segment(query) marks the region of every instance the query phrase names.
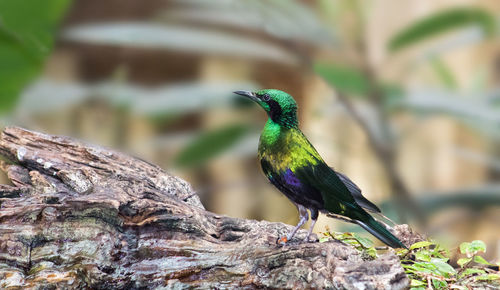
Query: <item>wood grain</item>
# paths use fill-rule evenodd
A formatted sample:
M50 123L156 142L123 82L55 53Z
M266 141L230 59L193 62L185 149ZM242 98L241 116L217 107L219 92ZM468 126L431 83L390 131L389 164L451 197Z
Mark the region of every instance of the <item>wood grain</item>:
M375 260L365 260L357 250L338 241L305 243L295 240L285 246L276 245L276 240L290 230L291 226L280 223L240 219L219 215L206 211L190 185L182 179L169 174L158 166L128 155L65 137L48 135L10 126L4 130L0 138L0 154L9 161L1 161L0 168L6 172L13 185L0 185L0 288L41 288L51 286L56 288L141 289L162 287L179 289L188 288L332 288L359 289L399 289L408 287L409 281L392 249ZM296 238L303 238L307 232L301 230Z

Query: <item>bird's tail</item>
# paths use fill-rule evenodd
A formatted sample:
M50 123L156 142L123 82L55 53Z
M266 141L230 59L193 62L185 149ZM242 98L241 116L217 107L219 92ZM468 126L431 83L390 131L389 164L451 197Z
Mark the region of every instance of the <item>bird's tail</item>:
M377 238L384 243L389 246L393 248L407 248L401 241L388 230L381 223L377 221L372 217L368 215L368 219L365 219L365 221L355 220L355 222Z

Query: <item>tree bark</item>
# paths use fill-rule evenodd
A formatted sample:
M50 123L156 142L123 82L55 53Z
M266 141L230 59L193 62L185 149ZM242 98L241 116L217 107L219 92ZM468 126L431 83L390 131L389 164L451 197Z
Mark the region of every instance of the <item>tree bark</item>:
M0 166L6 173L13 185L0 185L0 287L43 288L50 285L56 288L87 288L126 289L162 287L180 289L193 287L208 288L306 288L395 289L408 287L409 282L395 253L391 249L374 260L368 260L356 249L339 241L307 243L297 241L307 233L300 230L297 239L284 246L277 245L277 239L289 231L291 226L279 223L231 218L206 211L188 183L145 161L118 152L77 141L68 137L52 136L13 127L5 129L0 138L0 152L9 162L1 161Z

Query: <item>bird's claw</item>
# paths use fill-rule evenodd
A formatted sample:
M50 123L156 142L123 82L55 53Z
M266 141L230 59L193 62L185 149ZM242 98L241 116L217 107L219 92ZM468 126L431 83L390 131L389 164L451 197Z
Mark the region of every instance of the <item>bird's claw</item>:
M276 243L280 245L285 245L290 243L290 241L287 236L284 236L277 239ZM311 236L307 236L303 241L304 243L308 243L317 241L317 239L314 239L314 235L313 238L312 242L311 240Z
M278 238L277 243L277 244L284 245L288 242L288 238L286 236L282 236L284 237Z

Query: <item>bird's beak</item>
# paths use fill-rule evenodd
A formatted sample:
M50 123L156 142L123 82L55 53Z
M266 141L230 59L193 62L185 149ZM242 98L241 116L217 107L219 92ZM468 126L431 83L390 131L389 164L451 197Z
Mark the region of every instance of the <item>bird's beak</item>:
M246 91L240 90L241 91L236 91L233 93L249 98L254 101L258 101L259 100L256 95L256 94L250 91Z

